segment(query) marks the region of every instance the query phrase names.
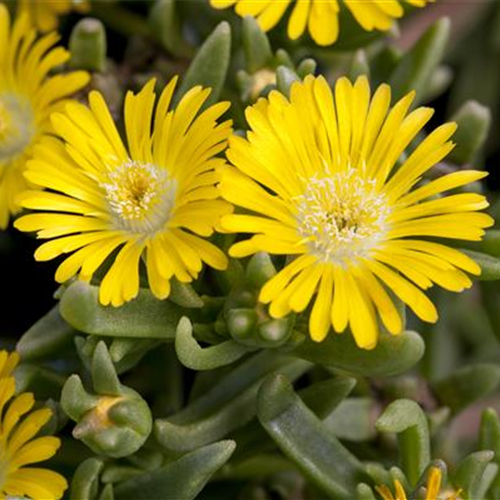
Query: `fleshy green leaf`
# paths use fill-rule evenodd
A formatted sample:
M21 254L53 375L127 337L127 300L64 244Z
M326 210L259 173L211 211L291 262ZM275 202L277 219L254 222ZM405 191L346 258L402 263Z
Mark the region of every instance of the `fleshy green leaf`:
M439 398L442 404L449 407L455 414L478 400L492 393L497 388L500 383L500 367L494 364L478 363L477 364L460 368L451 375L432 384L433 389Z
M60 373L53 369L43 367L33 364L24 363L16 368L14 375L16 382L16 390L18 393L25 392L34 392L39 400L47 399L51 398L55 400L58 399L61 390L65 382L66 377Z
M94 500L98 494L99 486L99 476L104 467L104 462L96 458L89 458L80 464L73 476L71 483L69 497L70 500Z
M173 54L179 56L185 56L189 54L190 50L184 42L182 36L182 29L177 10L177 4L175 0L156 0L149 13L149 21L152 32L163 47Z
M230 60L231 42L231 30L230 25L226 22L222 22L216 28L199 49L188 70L176 94L178 100L190 89L198 85L212 89L211 93L204 105L205 108L218 101L226 78Z
M303 402L315 413L318 418L323 419L327 418L341 403L348 394L352 391L356 384L356 379L349 377L337 376L326 380L315 383L304 389L299 391L299 395Z
M500 419L497 412L491 408L487 408L482 414L480 430L480 441L479 445L481 449L494 451L496 460L500 462Z
M262 385L258 395L257 410L260 422L279 447L297 466L301 471L330 497L349 500L355 498L356 486L363 476L363 470L361 465L355 457L330 433L326 429L321 422L305 405L295 393L289 381L282 375L274 375L268 377Z
M492 281L500 279L500 259L487 254L470 250L461 250L476 262L481 268L481 274L475 279L483 281Z
M203 307L204 303L200 296L196 292L191 285L177 281L175 278L170 281L171 287L171 291L168 300L179 306L184 307L190 309L194 309Z
M116 498L123 500L170 500L175 499L190 500L195 498L203 488L212 475L228 460L235 448L235 443L231 441L221 441L196 450L190 453L158 470L141 475L120 484L115 488Z
M480 493L486 491L489 485L483 485L485 472L488 465L494 457L493 451L480 451L471 454L463 460L458 466L455 472L453 480L455 487L463 491L462 496L467 500L476 500L480 498L484 498Z
M115 498L114 494L113 485L111 484L107 484L103 489L100 496L99 495L99 500L114 500Z
M450 153L449 159L459 165L466 164L472 162L479 151L483 146L487 139L492 119L490 109L476 101L466 101L452 118L458 125L458 129L454 136L454 141L457 145L454 150Z
M60 314L68 323L76 329L89 334L116 337L153 338L173 340L178 323L182 315L182 309L169 301L161 301L155 298L149 290L141 289L136 299L118 308L110 306L102 306L98 299L98 288L81 281L77 281L69 286L62 295L60 306Z
M246 62L246 67L249 73L253 73L269 65L272 61L273 56L270 43L266 33L263 32L256 20L253 16L247 16L243 19L242 34L242 39Z
M360 483L357 487L357 493L356 500L377 500L373 491L371 487L366 484L362 483Z
M66 414L75 421L77 421L86 413L92 410L97 405L99 400L97 396L89 394L85 389L79 376L75 374L68 378L64 386L61 396L61 403Z
M405 372L415 365L423 356L425 346L420 336L416 332L407 331L397 336L382 335L375 349L369 351L358 348L351 334L346 333L341 335L330 335L320 344L307 339L289 354L293 355L315 363L340 369L353 373L366 376L390 376Z
M404 55L391 77L389 82L394 92L394 99L399 99L412 90L416 91L417 97L417 101L423 96L431 76L443 58L450 34L450 21L446 18L441 18L427 30L417 43Z
M355 442L368 441L374 438L375 432L373 425L373 416L376 410L374 401L370 398L350 398L343 401L325 422L325 426L339 438Z
M255 416L255 400L258 389L266 375L277 372L287 374L293 381L304 373L311 367L309 363L278 355L270 351L266 351L254 356L231 371L202 396L197 399L178 413L166 419L158 419L155 424L155 433L158 440L166 449L178 452L185 452L218 440L247 423Z
M92 367L92 376L96 393L114 396L120 396L122 388L108 350L105 343L101 340L98 344L94 352Z
M430 451L430 443L428 423L425 414L418 404L410 400L401 399L390 404L376 422L377 431L394 433L398 434L398 438L402 467L412 485L415 485L426 468L431 458Z
M176 352L180 362L186 367L195 370L211 370L232 363L253 350L232 340L228 340L211 347L202 348L193 336L191 323L188 318L184 317L180 321L177 330L175 345Z
M56 306L32 326L21 338L18 342L16 348L24 362L44 359L58 353L66 348L71 346L76 333L74 329L63 320L59 312L59 305Z

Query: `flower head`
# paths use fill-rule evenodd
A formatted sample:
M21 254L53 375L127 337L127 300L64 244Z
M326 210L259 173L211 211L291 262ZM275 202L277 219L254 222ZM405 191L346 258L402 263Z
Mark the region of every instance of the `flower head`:
M49 117L72 94L86 85L89 77L86 72L77 72L49 77L49 71L69 60L69 53L61 47L53 48L59 37L56 33L50 33L37 40L36 32L29 24L28 17L23 15L11 26L8 12L6 6L0 3L0 94L0 229L4 229L8 224L10 215L16 213L20 208L15 199L18 193L29 186L23 176L27 160L31 158L34 145L42 138L49 135L52 130Z
M440 500L438 496L441 490L442 474L440 469L436 467L431 467L427 483L426 490L425 500ZM401 483L397 480L394 481L395 492L394 496L388 486L378 486L376 489L382 498L384 500L407 500L407 496ZM460 492L458 492L450 496L442 497L445 500L457 500Z
M234 6L237 14L243 17L248 15L256 17L262 29L267 32L277 25L285 14L290 4L294 5L288 25L288 35L290 39L295 40L302 36L307 28L313 40L319 45L326 46L334 44L339 35L339 17L341 5L345 6L364 30L369 31L377 30L386 31L390 29L395 19L400 18L404 15L403 3L407 3L416 7L424 7L430 0L288 0L211 0L211 5L216 8L221 9Z
M90 4L88 0L18 0L18 11L21 15L24 14L28 15L31 24L41 31L46 32L56 29L59 23L59 17L67 14L73 10L82 13L88 12L90 8Z
M55 437L46 436L37 438L35 436L51 417L52 411L47 408L31 411L35 403L32 393L25 393L15 396L15 378L10 376L19 359L16 353L8 353L2 350L0 354L0 499L19 497L28 497L34 500L56 500L61 498L67 487L67 482L61 475L53 471L28 466L49 459L54 455L60 446L60 440Z
M232 137L227 155L233 166L225 169L220 187L225 199L253 213L228 215L221 220L222 229L229 232L254 234L251 238L237 243L229 250L232 257L244 257L260 251L296 257L263 286L259 300L270 305L270 315L279 319L292 311L302 312L314 301L309 323L311 337L318 342L324 339L331 327L340 334L349 326L359 347L374 348L379 332L378 317L392 335L401 333L402 321L388 289L405 303L424 321L435 322L438 316L434 305L422 291L436 285L458 293L472 285L468 273L479 275L480 267L466 255L433 239L440 238L479 240L493 222L489 215L477 212L489 205L483 195L472 193L443 195L448 191L482 178L487 174L476 171L458 171L428 182L421 182L424 174L447 155L454 146L450 139L456 128L453 122L440 126L410 152L408 147L434 113L430 108L419 108L407 114L415 95L410 93L391 108L391 91L388 85L381 85L372 97L367 77L360 77L353 86L345 77L338 80L333 94L325 79L311 77L292 86L290 101L276 91L247 109L246 116L251 129L246 138Z
M109 256L115 256L100 285L101 304L119 306L135 297L139 290L139 265L143 257L151 290L160 300L169 296L171 278L175 276L180 282L190 282L198 276L204 262L219 270L225 268L227 258L218 248L203 238L211 236L222 215L231 213L231 204L218 198L218 171L226 160L215 157L225 149L231 130L231 121L216 122L228 110L229 103L216 104L199 113L211 90L195 87L186 93L175 110L169 110L177 79L173 79L165 88L155 107L154 80L150 81L136 96L130 91L126 97L124 114L128 148L124 146L101 94L92 91L89 98L89 107L74 102L66 106L66 113L53 115L53 126L60 139L48 138L36 148L36 158L30 163L26 176L31 183L51 191L30 190L21 195L19 201L22 206L43 212L24 216L16 222L16 227L24 231L38 231L38 238L53 240L40 246L35 255L37 260L49 260L66 253L72 253L58 268L55 279L62 283L76 275L89 281Z

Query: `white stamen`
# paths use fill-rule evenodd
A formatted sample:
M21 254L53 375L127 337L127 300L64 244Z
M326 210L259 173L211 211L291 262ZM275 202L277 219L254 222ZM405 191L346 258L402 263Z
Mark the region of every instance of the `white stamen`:
M308 180L308 185L304 194L296 198L298 230L311 252L325 262L344 264L349 261L358 257L366 257L383 239L387 231L387 219L391 211L384 195L378 191L374 180L363 178L357 170L351 168L344 172L332 174L322 178L314 177Z
M124 229L133 233L153 234L164 226L169 219L175 202L177 182L170 178L168 171L154 165L133 161L129 161L117 167L108 174L108 182L101 185L105 190L108 203L114 221L117 228Z
M0 163L5 163L21 155L31 142L35 133L35 125L33 113L31 106L27 100L23 99L19 96L11 93L0 93Z

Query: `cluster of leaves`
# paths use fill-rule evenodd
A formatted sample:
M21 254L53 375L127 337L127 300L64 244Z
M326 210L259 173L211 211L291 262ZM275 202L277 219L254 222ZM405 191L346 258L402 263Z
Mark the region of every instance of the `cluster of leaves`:
M144 288L137 299L118 309L99 306L95 285L76 281L58 289L56 306L22 336L17 345L23 362L16 375L19 391L33 390L39 399L48 399L56 411L50 428L63 437L63 449L55 464L71 479L70 500L221 499L376 499L375 486L391 486L396 478L417 495L430 467L439 467L463 499L500 499L500 419L495 411L477 403L488 396L493 405L500 380L498 353L500 291L494 280L500 279L500 232L492 230L482 242L466 249L483 268L481 287L458 298L435 294L442 318L435 327L422 326L412 317L407 318L407 331L396 338L384 333L374 351L358 350L351 335L331 335L319 345L307 338L302 316L273 320L257 299L259 288L277 271L271 258L264 253L242 262L232 260L226 272L208 270L192 287L174 281L168 301L158 301ZM397 98L414 88L422 104L443 95L452 83L449 66L443 63L450 36L449 20L436 20L408 51L396 49L378 35L363 34L352 25L334 48L316 49L306 44L290 44L277 33L272 44L253 19L216 25L218 16L228 16L211 10L205 3L159 0L148 4L149 20L140 12L113 2L95 2L92 13L102 21L84 19L74 28L70 38L73 66L94 71L93 84L118 106L125 89L141 83L153 74L162 82L178 71L184 75L179 95L197 83L213 88L212 103L221 97L231 99L237 127L242 126L245 106L274 87L287 95L291 84L320 67L329 76L369 74L374 85L389 81ZM475 101L466 101L451 117L459 122L458 146L443 170L457 169L481 157L491 123L489 109ZM487 64L485 51L479 48L482 58L445 59L452 64L466 66L453 95L472 97L467 79L475 74L470 65ZM106 37L133 35L121 63L107 59ZM493 1L479 26L498 18L499 8ZM490 52L498 53L498 41L488 40ZM228 248L231 238L219 236L221 246ZM480 426L470 426L478 414L482 414ZM274 51L278 43L288 48Z

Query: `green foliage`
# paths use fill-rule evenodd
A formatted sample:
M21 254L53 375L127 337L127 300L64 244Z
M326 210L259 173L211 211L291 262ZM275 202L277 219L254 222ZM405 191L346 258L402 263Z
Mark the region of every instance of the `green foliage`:
M362 468L356 457L349 453L334 436L328 434L325 428L294 392L290 383L283 375L269 376L264 382L259 392L257 409L260 422L282 451L313 481L326 493L330 496L341 499L349 499L353 497L356 485L363 476Z
M231 40L231 29L228 23L223 22L218 26L199 49L188 70L187 71L177 92L177 96L182 96L190 89L195 86L200 85L211 88L212 92L204 105L206 107L218 101L226 78L230 60Z
M438 324L425 327L398 302L405 327L400 335L390 335L382 326L378 345L371 351L359 349L349 331L337 336L332 330L321 344L308 336L309 310L276 319L259 300L260 289L291 258L262 252L247 259L230 259L226 271L204 270L192 285L172 279L169 299L158 301L148 289L143 263L139 297L119 308L101 306L98 297L98 281L65 283L57 293L58 303L16 342L22 363L15 373L18 391L34 391L38 401L54 409L54 416L43 432L56 431L64 436L61 454L53 464L70 478L69 500L204 500L379 499L376 486L384 485L393 491L398 479L411 499L423 497L430 472L437 467L448 490L460 490L463 500L500 500L500 418L494 409L483 410L485 400L498 407L500 316L500 230L491 229L480 242L452 242L481 266L480 287L460 297L429 291L441 314ZM441 114L457 122L456 147L436 169L435 177L466 168L485 169L484 158L493 151L487 136L498 137L500 8L492 2L462 37L447 19L434 19L413 43L390 41L378 31L365 32L354 21L341 1L341 36L337 45L326 48L287 39L283 21L270 33L264 33L255 19L212 9L207 3L158 0L151 2L92 2L92 18L81 19L67 34L72 55L69 66L93 71L91 87L100 90L117 108L126 91L155 76L159 87L174 74L182 75L174 100L177 104L189 89L200 84L213 90L204 107L223 99L232 101L231 114L237 135L245 134L244 108L275 89L288 97L294 83L320 71L332 85L338 77L368 75L373 91L380 82L390 83L394 100L416 90L416 104L439 105ZM219 234L212 240L226 251L234 239ZM500 204L491 193L492 214L500 215ZM470 416L482 412L479 430L471 424ZM477 184L457 191L486 189ZM399 24L403 34L411 16ZM441 108L449 99L451 114ZM122 40L127 40L120 61Z

